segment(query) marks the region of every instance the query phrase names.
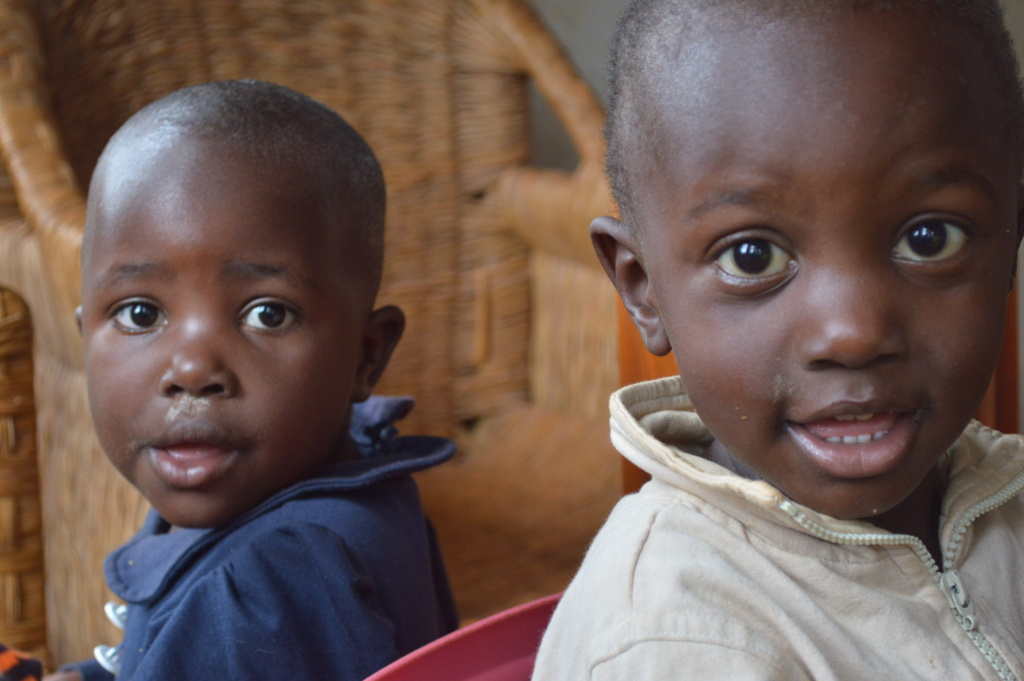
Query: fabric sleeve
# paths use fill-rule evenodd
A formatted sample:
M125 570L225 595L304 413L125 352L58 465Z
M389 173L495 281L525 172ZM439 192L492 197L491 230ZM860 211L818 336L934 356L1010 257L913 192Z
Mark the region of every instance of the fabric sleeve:
M670 681L675 679L691 681L814 681L807 672L791 660L713 643L671 640L648 640L630 646L618 655L598 663L591 669L590 681Z
M132 678L141 681L250 679L292 681L305 677L360 681L397 657L394 627L378 610L373 585L338 535L316 524L289 523L257 538L226 565L216 569L193 586L162 623L142 656Z
M79 662L67 664L60 667L60 671L77 671L80 675L83 681L114 681L114 676L100 665L95 659L88 659Z

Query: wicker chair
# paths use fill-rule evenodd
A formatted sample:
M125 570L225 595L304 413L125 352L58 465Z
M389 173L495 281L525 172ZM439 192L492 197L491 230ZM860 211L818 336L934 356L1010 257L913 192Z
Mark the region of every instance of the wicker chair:
M84 388L80 340L72 317L80 292L79 250L85 210L83 194L98 154L113 131L139 107L183 85L224 78L255 77L287 84L336 108L364 134L380 156L389 188L387 263L380 301L402 305L411 323L379 391L415 395L420 404L403 429L456 437L464 446L456 462L421 477L425 503L436 522L464 618L474 619L562 588L618 492L617 465L607 445L605 399L616 382L614 299L592 257L585 230L589 217L609 210L601 173L600 106L522 0L0 0L0 288L0 541L0 640L59 663L88 655L92 645L118 638L100 613L107 594L100 569L105 553L135 532L146 505L105 460L92 434ZM527 81L531 78L566 127L582 159L574 173L528 168Z

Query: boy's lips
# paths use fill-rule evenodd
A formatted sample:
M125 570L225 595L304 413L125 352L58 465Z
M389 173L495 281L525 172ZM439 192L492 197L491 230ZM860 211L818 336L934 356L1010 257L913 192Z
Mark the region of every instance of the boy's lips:
M841 478L861 478L883 474L899 463L908 450L917 432L917 422L911 412L885 412L824 418L804 423L789 422L787 426L797 444L809 460L828 475Z
M155 473L162 481L171 487L193 489L202 487L214 481L226 471L237 454L237 450L204 443L180 443L165 447L149 447L148 452Z
M241 439L232 436L216 425L206 422L185 421L175 423L162 435L144 446L143 451L148 458L157 477L170 487L182 489L197 489L209 484L224 474L240 452L247 448Z

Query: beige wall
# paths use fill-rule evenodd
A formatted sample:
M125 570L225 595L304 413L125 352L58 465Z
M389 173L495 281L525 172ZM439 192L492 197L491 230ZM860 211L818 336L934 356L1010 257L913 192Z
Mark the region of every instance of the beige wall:
M1024 0L1003 0L1004 7L1006 8L1007 21L1015 37L1018 47L1018 54L1024 57Z
M616 20L627 4L629 0L529 0L544 21L564 46L582 76L602 99L605 89L607 52ZM542 166L571 169L576 163L575 153L570 142L547 107L535 95L532 116L534 131L534 161Z

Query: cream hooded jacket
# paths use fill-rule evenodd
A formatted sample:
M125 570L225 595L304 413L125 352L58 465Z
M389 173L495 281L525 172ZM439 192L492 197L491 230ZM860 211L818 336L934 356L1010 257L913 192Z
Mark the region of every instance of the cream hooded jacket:
M746 480L699 456L712 438L691 408L678 377L626 387L611 397L612 440L622 454L654 477L639 493L622 499L592 544L580 570L564 596L542 641L533 681L768 680L932 679L937 680L1024 679L1024 450L1020 436L1005 436L973 422L950 450L940 535L944 563L937 566L922 543L914 537L892 534L866 522L835 520L791 501L770 484Z

